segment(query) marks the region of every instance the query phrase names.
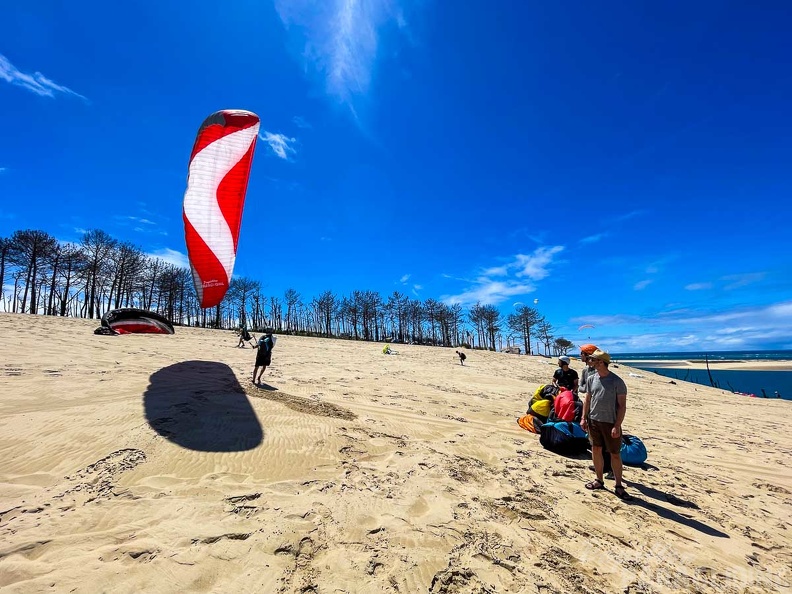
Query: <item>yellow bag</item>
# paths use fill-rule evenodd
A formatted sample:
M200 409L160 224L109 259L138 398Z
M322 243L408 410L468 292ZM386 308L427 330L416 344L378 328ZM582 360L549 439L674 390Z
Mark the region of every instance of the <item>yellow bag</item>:
M551 410L552 404L552 400L538 400L531 405L531 410L537 414L545 418L549 416Z

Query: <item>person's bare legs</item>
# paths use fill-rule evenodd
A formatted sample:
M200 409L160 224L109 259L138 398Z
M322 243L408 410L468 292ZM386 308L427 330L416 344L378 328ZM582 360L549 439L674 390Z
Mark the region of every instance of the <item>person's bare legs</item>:
M257 374L259 367L257 366L254 367L253 376L253 382L254 384L258 383L257 378ZM259 375L259 380L260 378L260 373Z
M617 486L622 485L622 478L623 466L620 452L615 454L610 454L611 465L615 480L615 485Z
M600 484L604 484L603 477L604 462L603 453L603 446L592 446L592 459L595 469L596 476Z

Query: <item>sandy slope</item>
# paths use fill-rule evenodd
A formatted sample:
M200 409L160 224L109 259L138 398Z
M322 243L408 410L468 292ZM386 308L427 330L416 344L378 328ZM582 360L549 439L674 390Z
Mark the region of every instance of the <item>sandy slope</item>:
M589 460L555 456L515 423L533 389L550 378L555 365L539 358L472 351L462 368L452 350L399 345L397 356L382 355L381 345L281 336L263 389L250 384L254 351L236 348L233 333L179 328L174 336L93 336L97 322L0 314L0 588L5 592L447 592L788 592L792 586L792 444L789 401L750 399L661 377L619 365L630 392L626 429L645 439L651 465L625 473L634 502L624 504L609 491L586 492Z

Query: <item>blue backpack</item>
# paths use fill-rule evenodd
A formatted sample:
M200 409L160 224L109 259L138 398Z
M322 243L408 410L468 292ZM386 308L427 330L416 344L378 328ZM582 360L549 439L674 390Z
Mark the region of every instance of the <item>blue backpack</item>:
M622 444L620 452L623 464L631 466L640 466L645 462L648 456L646 448L641 439L635 436L625 434L622 438Z
M541 427L540 432L540 443L546 449L562 455L575 455L585 453L589 447L589 442L587 433L577 423L562 421L544 423Z

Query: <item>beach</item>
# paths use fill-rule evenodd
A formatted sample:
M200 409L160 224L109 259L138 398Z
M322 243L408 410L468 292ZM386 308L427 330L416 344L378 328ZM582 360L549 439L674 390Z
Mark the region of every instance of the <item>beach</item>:
M590 459L563 457L543 449L537 436L516 425L536 387L549 382L556 367L554 359L469 350L463 367L452 349L394 344L395 355L383 355L382 344L280 335L262 386L251 384L255 350L238 347L234 332L177 327L174 335L96 336L99 321L0 313L0 589L4 592L108 592L493 593L497 592L740 593L789 592L792 587L792 436L788 430L789 401L745 398L720 389L676 381L620 363L612 371L624 378L629 391L625 432L641 437L650 453L645 466L625 469L625 485L635 499L624 503L613 494L613 481L606 481L606 490L588 491Z

